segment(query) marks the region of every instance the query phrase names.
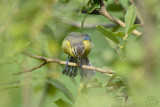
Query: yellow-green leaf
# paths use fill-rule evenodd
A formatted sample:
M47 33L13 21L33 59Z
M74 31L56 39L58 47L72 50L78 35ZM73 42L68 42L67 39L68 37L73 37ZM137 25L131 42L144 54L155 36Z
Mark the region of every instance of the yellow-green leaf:
M117 44L119 44L119 38L118 40L117 35L116 37L113 33L102 26L96 26L96 27L98 30L99 31L105 36Z
M136 6L132 5L128 7L130 8L127 9L127 12L125 16L125 25L126 23L125 28L125 33L128 34L129 29L132 27L135 21L136 17L136 12L135 7Z
M68 97L73 103L74 101L74 99L72 93L68 90L64 84L59 81L51 79L47 79L47 82L54 86L65 94L67 98Z

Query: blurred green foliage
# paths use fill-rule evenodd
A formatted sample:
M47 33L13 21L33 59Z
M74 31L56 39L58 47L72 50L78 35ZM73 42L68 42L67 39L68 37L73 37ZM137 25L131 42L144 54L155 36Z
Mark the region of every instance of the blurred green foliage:
M145 107L148 96L155 96L159 102L160 100L160 92L159 94L160 87L159 83L160 71L160 54L159 56L160 48L160 30L160 5L159 0L146 0L145 7L144 7L149 15L149 19L151 20L152 26L144 24L144 30L138 25L134 25L135 15L135 6L131 6L127 0L119 0L118 4L116 0L105 0L106 7L110 14L126 22L128 26L125 28L120 28L116 26L111 28L106 28L102 26L97 26L96 28L88 29L82 29L82 32L92 34L91 38L94 45L92 51L89 56L90 61L93 66L115 70L116 75L106 75L98 72L89 80L83 80L80 76L72 78L62 75L63 65L51 63L44 66L43 67L32 72L19 75L12 75L15 73L27 70L41 63L39 60L32 59L20 53L25 51L34 54L66 60L67 56L61 50L61 44L66 35L71 32L80 32L80 28L75 27L70 21L81 23L86 15L78 11L85 8L89 13L100 6L97 0L27 0L1 0L0 3L0 106L5 107L75 107L122 107L126 106L131 107ZM108 23L112 23L107 19L99 15L90 15L88 14L84 21L84 27L86 23L91 24ZM131 34L133 29L138 29L145 34L139 37ZM148 33L153 35L145 37ZM128 8L128 14L124 13ZM146 37L149 42L145 43ZM126 40L123 39L127 34ZM147 28L152 30L146 31Z

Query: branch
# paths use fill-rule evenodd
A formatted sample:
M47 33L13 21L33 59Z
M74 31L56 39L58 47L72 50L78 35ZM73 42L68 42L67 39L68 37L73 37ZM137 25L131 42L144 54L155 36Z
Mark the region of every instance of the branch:
M30 70L29 70L22 72L14 73L17 75L28 72L31 72L39 68L40 68L48 63L57 63L62 65L66 65L66 61L64 61L54 58L49 58L42 56L34 55L27 53L23 53L26 55L32 58L40 60L43 60L44 62L37 66L36 66ZM85 69L96 71L106 74L114 74L114 72L108 69L104 69L92 66L84 65L83 64L82 68ZM77 63L69 62L68 65L71 66L80 66L76 64Z
M105 6L103 0L99 0L100 4L100 11L98 13L104 16L110 20L111 21L119 25L124 28L125 27L125 23L118 19L110 15L108 11L107 11ZM143 35L142 34L142 33L136 30L132 30L134 31L132 33L137 36ZM95 10L97 15L97 11L95 9L94 11L95 13ZM91 12L90 14L92 14ZM83 12L82 11L82 13L83 13ZM94 14L94 13L93 12L93 14Z
M107 18L111 21L119 25L124 28L125 27L125 23L118 19L110 15L106 9L105 5L104 4L103 0L99 0L100 4L100 11L99 11L101 15L105 16ZM131 32L137 36L138 36L142 35L142 33L136 30L133 30L133 32Z

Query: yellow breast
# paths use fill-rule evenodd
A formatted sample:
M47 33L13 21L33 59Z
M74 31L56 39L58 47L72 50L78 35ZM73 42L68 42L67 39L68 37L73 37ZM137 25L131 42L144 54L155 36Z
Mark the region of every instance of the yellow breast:
M72 53L71 46L71 45L69 41L65 39L62 43L62 49L64 52L65 53L70 55L74 57L76 56Z
M91 51L92 43L88 40L84 40L83 43L85 47L85 51L83 57L88 56L89 52Z

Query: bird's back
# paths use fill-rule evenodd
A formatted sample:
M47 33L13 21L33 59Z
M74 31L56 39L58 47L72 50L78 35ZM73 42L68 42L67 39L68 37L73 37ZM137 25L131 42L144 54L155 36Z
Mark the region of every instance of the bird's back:
M84 34L76 32L71 32L73 33L68 34L66 38L66 40L68 40L71 44L72 45L76 43L83 43L84 39L87 38L90 40L90 38L88 34Z

